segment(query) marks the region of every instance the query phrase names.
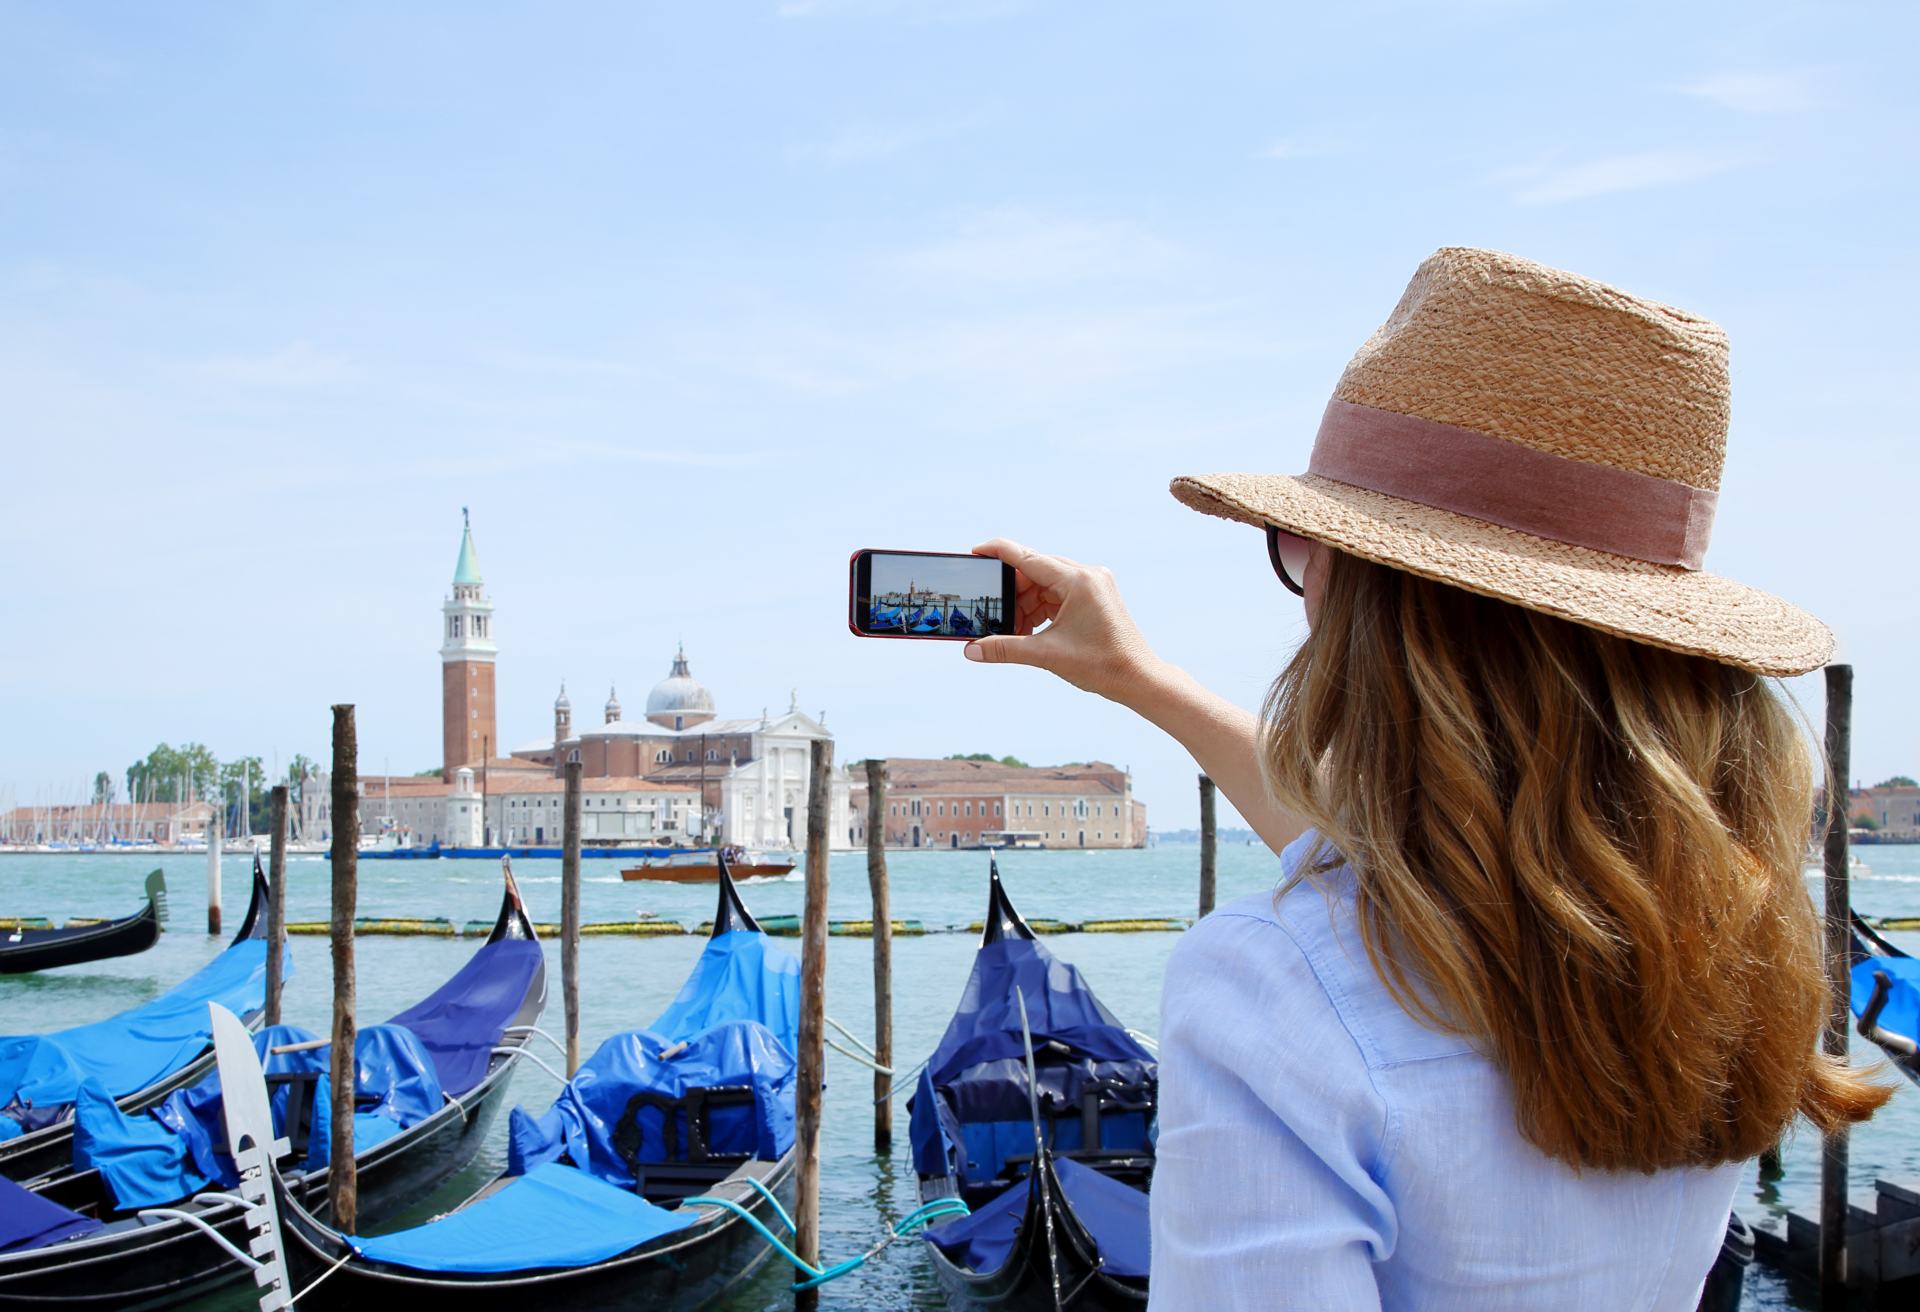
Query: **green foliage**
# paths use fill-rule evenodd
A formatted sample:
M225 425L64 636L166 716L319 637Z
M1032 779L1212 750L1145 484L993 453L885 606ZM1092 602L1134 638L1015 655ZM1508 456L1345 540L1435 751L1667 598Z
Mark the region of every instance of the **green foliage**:
M414 772L411 777L420 778L437 778L441 776L443 772L442 768L438 767L431 767L426 769Z
M1894 775L1875 786L1880 788L1897 787L1920 787L1920 783L1913 778L1905 775Z
M1850 827L1866 831L1877 831L1880 826L1873 816L1863 813L1851 817L1849 821Z
M1012 755L995 758L991 753L972 753L970 754L953 754L943 759L962 761L974 761L999 764L1017 768L1027 768L1027 763Z
M176 749L162 742L143 760L136 762L127 769L128 796L131 800L183 803L193 797L219 796L220 765L209 749L199 743L187 743Z
M92 801L95 805L112 802L114 793L114 782L110 772L102 771L97 773L94 779Z

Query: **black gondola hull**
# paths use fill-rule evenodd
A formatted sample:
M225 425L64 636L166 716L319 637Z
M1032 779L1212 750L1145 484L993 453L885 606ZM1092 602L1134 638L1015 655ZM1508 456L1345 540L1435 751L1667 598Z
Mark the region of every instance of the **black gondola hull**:
M132 916L93 926L43 930L24 930L0 938L0 974L20 974L138 954L154 946L161 931L159 917L151 905Z
M1058 1305L1049 1273L1045 1221L1031 1210L1006 1261L994 1271L977 1272L958 1265L932 1244L922 1241L949 1307L956 1310L989 1307L1010 1312L1056 1312L1058 1307L1069 1307L1078 1312L1138 1312L1148 1304L1147 1281L1114 1277L1101 1270L1097 1248L1065 1200L1055 1195L1051 1200L1060 1296ZM921 1186L922 1203L954 1195L947 1182L925 1179Z
M617 1309L689 1309L707 1306L733 1293L750 1281L773 1253L763 1238L741 1219L725 1213L704 1224L666 1236L630 1254L587 1267L494 1274L429 1274L362 1260L339 1261L347 1251L337 1236L282 1196L281 1216L290 1282L297 1291L337 1264L327 1280L299 1303L302 1312L321 1312L328 1308L457 1307L463 1312L525 1312L532 1308L564 1308L571 1312L613 1312ZM794 1154L790 1152L759 1177L786 1204L792 1198ZM780 1232L771 1204L754 1194L742 1201L772 1232Z
M17 1182L30 1183L69 1169L71 1161L73 1125L70 1108L66 1118L0 1143L0 1173ZM189 1063L150 1086L116 1100L124 1113L139 1114L177 1091L197 1083L213 1070L214 1057L210 1041L206 1049ZM249 905L241 928L229 945L265 937L269 890L256 862ZM241 1019L252 1030L259 1030L263 1017L261 1010L247 1012Z
M177 1221L128 1229L0 1258L0 1308L149 1309L170 1307L244 1276L242 1266L197 1230ZM475 1157L505 1103L504 1094L515 1062L505 1061L457 1106L450 1104L423 1122L360 1155L356 1163L358 1212L363 1224L376 1224L410 1206ZM244 1249L248 1240L239 1208L216 1205L199 1214L231 1242ZM318 1171L287 1182L309 1208L326 1211L327 1173Z

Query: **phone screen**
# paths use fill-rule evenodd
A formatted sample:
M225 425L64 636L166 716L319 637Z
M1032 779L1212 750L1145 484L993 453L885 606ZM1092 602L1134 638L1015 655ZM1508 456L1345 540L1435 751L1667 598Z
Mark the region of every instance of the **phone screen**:
M1011 632L1014 597L1014 570L994 558L958 553L863 550L853 555L850 582L850 628L860 636L962 640Z

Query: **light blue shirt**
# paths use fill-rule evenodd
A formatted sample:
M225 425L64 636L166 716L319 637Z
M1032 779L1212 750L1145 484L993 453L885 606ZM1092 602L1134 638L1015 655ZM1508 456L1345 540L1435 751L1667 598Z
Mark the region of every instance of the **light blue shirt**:
M1611 1312L1691 1312L1723 1239L1740 1166L1644 1173L1579 1172L1541 1153L1519 1136L1508 1080L1461 1038L1424 1028L1396 1003L1369 964L1355 921L1351 874L1343 869L1276 899L1266 892L1224 907L1195 926L1173 954L1164 983L1157 1165L1151 1193L1151 1308L1158 1312L1194 1309L1418 1309L1422 1312L1530 1312L1561 1308ZM1310 835L1281 854L1287 872L1303 857Z

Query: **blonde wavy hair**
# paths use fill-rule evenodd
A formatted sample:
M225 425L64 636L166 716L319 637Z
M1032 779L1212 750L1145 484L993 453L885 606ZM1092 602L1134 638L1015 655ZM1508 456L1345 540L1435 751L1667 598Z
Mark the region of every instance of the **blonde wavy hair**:
M1510 1078L1520 1132L1544 1153L1580 1168L1653 1170L1746 1160L1776 1141L1798 1111L1823 1130L1868 1117L1892 1092L1815 1049L1827 1005L1817 922L1800 871L1813 802L1811 752L1783 701L1760 675L1623 639L1339 553L1332 553L1311 634L1274 684L1264 709L1263 764L1273 793L1316 826L1322 842L1294 878L1310 878L1345 860L1357 881L1357 916L1371 964L1403 1006L1429 1026L1466 1035Z

